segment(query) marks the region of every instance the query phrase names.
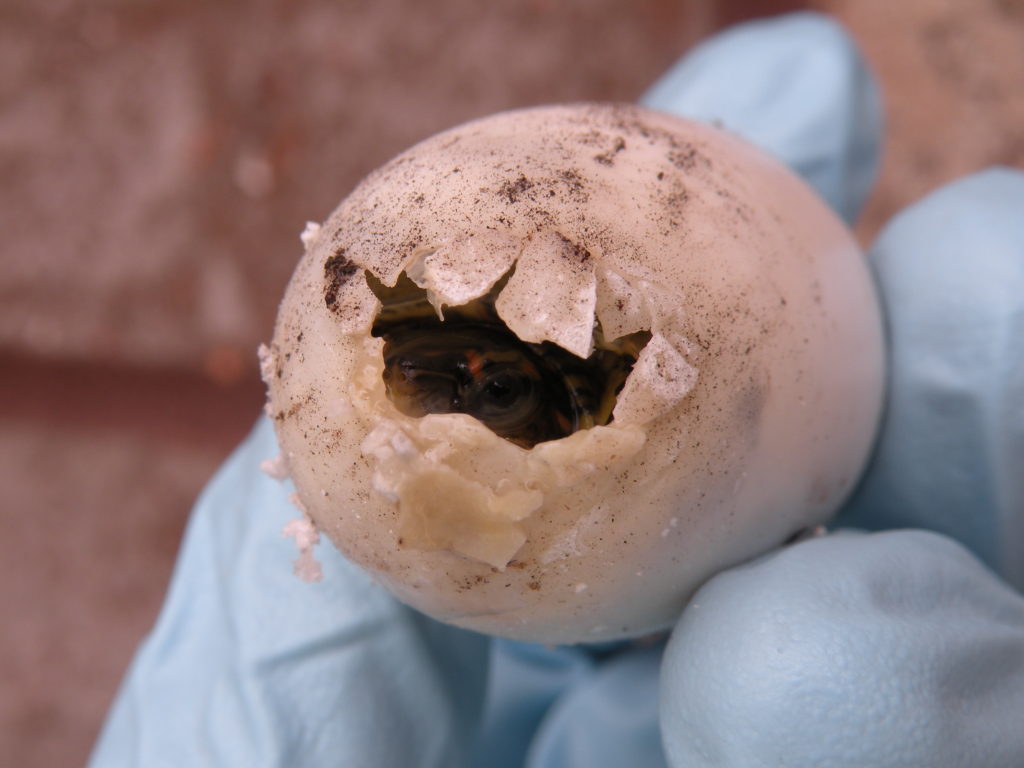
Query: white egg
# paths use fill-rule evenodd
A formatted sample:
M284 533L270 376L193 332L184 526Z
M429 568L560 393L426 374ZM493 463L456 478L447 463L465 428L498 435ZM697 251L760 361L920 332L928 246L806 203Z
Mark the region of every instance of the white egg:
M883 399L883 346L879 308L865 261L846 228L806 185L775 161L723 131L633 106L584 104L513 111L462 125L413 147L366 178L320 228L306 231L306 252L286 292L264 368L277 436L303 506L319 531L401 600L438 619L491 634L549 643L606 640L656 631L673 623L694 590L713 574L782 544L828 518L852 488L868 456ZM461 312L486 302L521 342L586 358L597 342L638 334L647 341L617 396L611 421L531 445L504 438L469 413L411 414L397 407L384 380L384 339L370 334L389 286L413 284L453 324Z

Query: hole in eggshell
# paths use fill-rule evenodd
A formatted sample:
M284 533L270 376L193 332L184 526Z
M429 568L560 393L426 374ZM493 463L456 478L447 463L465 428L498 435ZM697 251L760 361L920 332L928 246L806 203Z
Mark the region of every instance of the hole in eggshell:
M393 288L385 285L367 270L366 282L382 304L372 326L372 336L384 338L384 382L388 397L398 410L411 417L448 413L463 413L475 417L496 434L524 448L570 435L577 431L610 423L617 397L652 333L643 330L612 340L605 340L599 323L595 323L593 353L584 359L549 341L534 343L522 341L500 318L495 307L496 299L514 271L514 265L485 295L461 305L434 309L427 292L403 272Z

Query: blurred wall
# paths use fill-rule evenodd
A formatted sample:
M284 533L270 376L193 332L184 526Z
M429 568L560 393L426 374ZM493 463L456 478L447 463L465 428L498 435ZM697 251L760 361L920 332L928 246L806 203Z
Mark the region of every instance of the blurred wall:
M0 638L0 765L49 766L83 763L131 653L156 614L191 501L205 479L253 422L262 401L253 350L270 332L277 302L299 252L298 235L307 219L322 220L363 174L420 138L467 119L519 105L586 99L633 100L692 43L731 22L806 6L833 12L852 30L884 84L890 127L883 177L859 231L866 241L894 211L946 180L995 162L1024 165L1024 33L1024 2L929 0L820 0L816 2L679 0L501 0L394 0L203 2L199 0L7 0L0 8L0 479L3 483L0 598L9 619Z

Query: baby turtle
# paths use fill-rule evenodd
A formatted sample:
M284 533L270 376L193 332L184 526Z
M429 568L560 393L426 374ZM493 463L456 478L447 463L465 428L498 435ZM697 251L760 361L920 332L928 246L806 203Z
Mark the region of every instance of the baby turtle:
M371 279L371 284L383 304L372 333L385 339L383 380L389 397L399 411L415 418L434 413L463 413L475 417L498 435L525 448L570 435L579 430L611 422L615 400L650 334L644 331L606 343L598 327L595 331L595 350L586 360L550 342L532 343L522 341L503 324L494 308L494 298L500 290L500 284L485 297L460 307L445 308L443 321L427 299L425 292L404 275L393 289Z

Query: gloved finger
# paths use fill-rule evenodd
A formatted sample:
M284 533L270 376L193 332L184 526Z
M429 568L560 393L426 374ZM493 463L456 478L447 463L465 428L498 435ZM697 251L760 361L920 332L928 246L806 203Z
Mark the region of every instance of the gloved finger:
M632 768L666 768L658 724L658 680L661 661L662 644L621 653L600 667L596 672L577 684L559 700L545 718L532 745L527 768L618 768L623 765Z
M299 514L288 500L288 488L258 471L261 460L276 455L277 449L270 423L263 419L203 492L190 522L165 605L155 628L134 660L93 756L92 767L131 766L451 766L465 758L482 698L487 641L481 636L437 624L397 603L324 542L316 552L323 565L324 580L312 585L293 576L294 543L282 537L282 528Z
M884 231L870 254L887 315L890 355L889 400L874 458L860 486L839 519L842 525L870 528L917 527L939 531L959 540L1018 589L1024 590L1024 398L1024 172L996 168L964 179L938 190L897 217Z
M837 22L821 14L805 12L741 24L703 43L677 63L640 100L645 106L721 125L774 155L807 181L848 224L856 219L877 177L882 133L882 108L880 94L872 76L850 37Z
M477 768L522 768L536 730L551 706L563 692L588 679L595 673L597 660L581 646L564 646L548 647L538 644L498 640L491 644L491 660L484 714L470 764Z
M802 542L712 578L698 593L679 622L666 649L661 682L661 728L670 764L679 768L757 768L781 765L847 768L912 766L1000 768L1024 764L1024 600L951 539L924 530L868 534L847 532Z

